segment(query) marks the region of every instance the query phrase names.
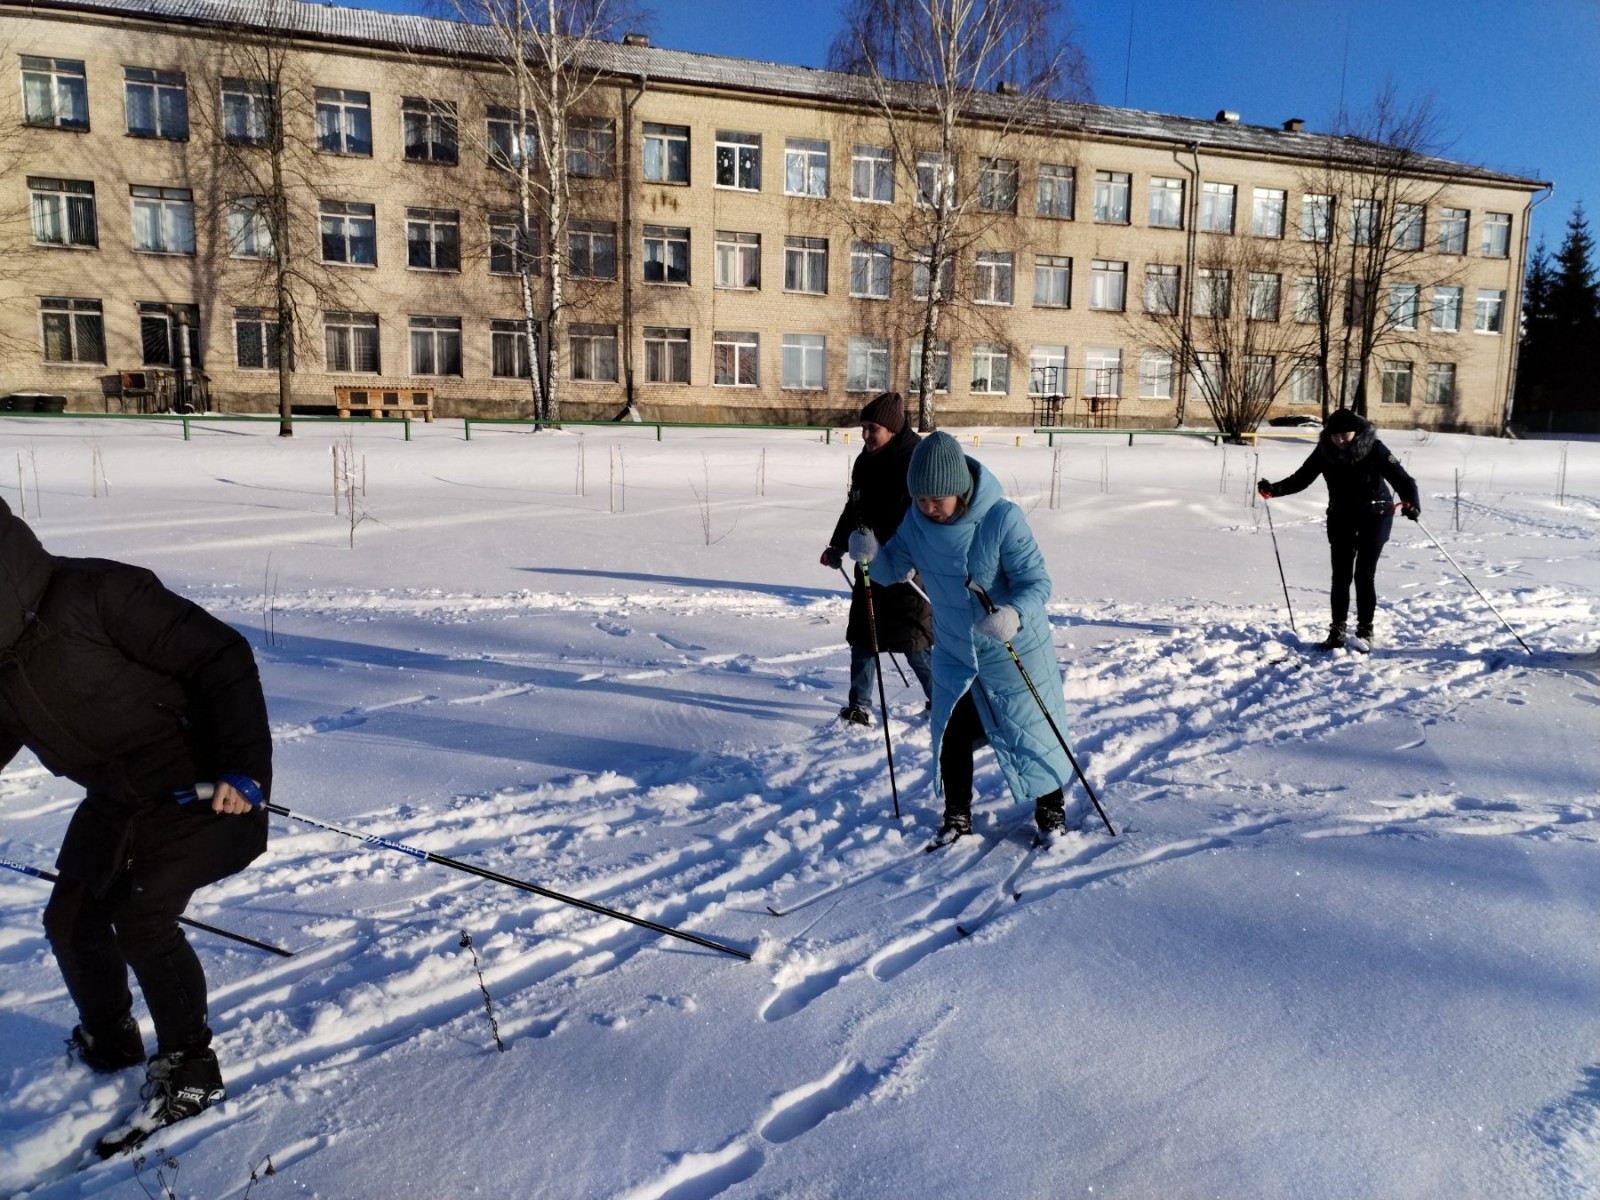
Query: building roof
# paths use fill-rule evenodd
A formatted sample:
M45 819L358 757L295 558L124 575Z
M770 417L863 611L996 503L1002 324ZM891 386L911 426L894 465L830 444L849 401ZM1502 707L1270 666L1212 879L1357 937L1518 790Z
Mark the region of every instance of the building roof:
M202 27L277 30L296 37L432 54L493 60L500 53L493 28L450 20L290 0L0 0L0 11L96 13ZM1161 143L1235 154L1316 162L1361 162L1369 145L1356 138L1241 123L1232 113L1210 120L1061 100L1041 113L1042 123L1093 138ZM829 103L859 104L870 98L864 78L834 71L619 42L585 42L586 65L606 74ZM1547 186L1546 182L1439 157L1416 155L1406 165L1407 173L1439 175L1530 190ZM998 95L982 98L986 115L1003 118L1012 99ZM916 91L906 89L908 103Z

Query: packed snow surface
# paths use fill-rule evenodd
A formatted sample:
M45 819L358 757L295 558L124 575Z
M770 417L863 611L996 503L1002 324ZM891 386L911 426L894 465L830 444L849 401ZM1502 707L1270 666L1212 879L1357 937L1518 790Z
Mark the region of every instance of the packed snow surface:
M641 918L754 956L741 958L318 826L275 816L270 850L250 870L197 894L188 916L294 952L286 958L196 930L229 1099L158 1137L145 1157L86 1163L86 1150L136 1103L140 1072L96 1078L61 1048L75 1018L40 929L47 884L0 870L0 1195L30 1196L627 1198L1020 1197L1572 1198L1600 1196L1600 632L1600 444L1386 433L1423 492L1422 525L1399 520L1382 562L1376 653L1310 652L1328 622L1322 485L1264 507L1252 482L1287 475L1313 445L1305 435L1228 448L1200 438L954 430L1026 511L1048 561L1074 753L1109 815L1031 855L1027 817L980 751L975 837L923 854L940 814L920 693L885 661L893 778L881 726L844 726L846 580L818 564L860 442L843 432L491 426L301 423L287 440L270 424L170 422L1 419L0 494L56 553L136 561L237 627L256 647L274 726L277 802L307 817ZM0 858L48 870L79 793L23 753L0 774Z

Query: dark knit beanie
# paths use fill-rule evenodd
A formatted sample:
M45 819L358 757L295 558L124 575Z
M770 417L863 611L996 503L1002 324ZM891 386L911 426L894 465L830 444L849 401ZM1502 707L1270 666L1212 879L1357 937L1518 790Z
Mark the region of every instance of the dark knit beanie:
M1348 408L1341 408L1336 410L1330 415L1325 423L1324 427L1329 433L1359 432L1365 427L1365 421Z
M861 423L872 423L880 426L891 433L899 433L905 426L905 409L903 399L898 392L886 392L879 395L863 407L860 416Z
M974 483L966 458L955 438L945 432L934 432L924 437L913 452L907 474L907 489L913 498L944 496L969 497Z

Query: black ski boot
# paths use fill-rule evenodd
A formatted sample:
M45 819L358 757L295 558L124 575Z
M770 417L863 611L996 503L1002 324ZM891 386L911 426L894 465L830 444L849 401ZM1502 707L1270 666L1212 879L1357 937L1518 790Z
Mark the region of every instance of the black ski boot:
M957 813L947 812L944 816L942 826L929 845L929 849L936 849L948 845L961 837L971 834L972 830L970 813Z
M1327 636L1323 641L1316 644L1317 650L1326 652L1344 648L1346 644L1346 634L1344 624L1332 624Z
M1373 630L1371 624L1359 624L1354 634L1347 642L1347 647L1352 650L1363 654L1371 652L1373 645Z
M92 1035L81 1025L75 1026L67 1042L69 1057L75 1057L96 1072L113 1073L145 1063L145 1047L136 1020L129 1014L107 1032Z
M864 726L870 725L871 721L870 714L864 709L854 706L847 705L840 710L838 715L840 719L848 723Z
M148 1061L146 1081L141 1090L144 1105L126 1125L100 1139L94 1147L100 1158L108 1158L142 1144L159 1130L179 1121L196 1115L225 1098L225 1090L216 1057L209 1048L159 1054Z
M1066 818L1062 793L1058 790L1050 796L1040 798L1036 803L1035 820L1039 842L1045 841L1052 835L1065 831L1066 827Z

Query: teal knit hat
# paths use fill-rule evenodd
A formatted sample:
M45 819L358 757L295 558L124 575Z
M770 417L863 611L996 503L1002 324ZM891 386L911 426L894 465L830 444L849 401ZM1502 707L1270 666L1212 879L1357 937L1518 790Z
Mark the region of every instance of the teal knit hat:
M934 432L924 437L918 444L911 458L907 476L907 488L913 498L953 495L964 499L969 496L973 488L972 476L965 456L956 440L945 432Z

